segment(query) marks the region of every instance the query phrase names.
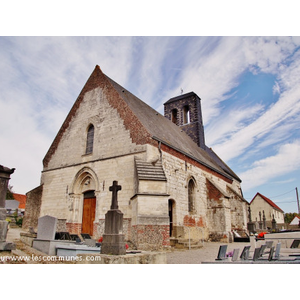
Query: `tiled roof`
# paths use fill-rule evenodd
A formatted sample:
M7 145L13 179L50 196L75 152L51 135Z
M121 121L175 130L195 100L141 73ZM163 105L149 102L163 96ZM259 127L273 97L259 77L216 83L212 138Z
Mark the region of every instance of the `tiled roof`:
M18 208L21 209L25 209L26 199L26 195L19 194L13 193L13 195L14 199L18 201L20 203Z
M231 180L234 178L241 181L237 175L223 162L215 154L211 149L207 148L205 150L201 148L178 126L166 118L144 102L111 79L102 72L99 66L96 66L93 72L81 92L68 115L63 125L59 131L48 151L43 161L44 167L47 167L50 160L58 145L63 134L83 99L83 97L86 92L98 87L105 87L108 95L113 95L116 91L120 99L118 108L126 103L126 109L128 108L137 119L137 122L141 128L141 135L145 134L154 140L166 145L207 167Z
M240 181L239 177L223 162L220 159L210 148L206 147L206 150L199 147L181 128L159 113L151 107L107 76L105 75L120 96L127 104L143 125L147 131L151 134L152 138L161 142L181 152L226 177L232 178L233 177Z
M271 206L275 209L283 213L285 212L280 208L271 200L263 195L259 193L258 192L252 200L251 199L250 206L251 204L258 194L262 199L263 199Z

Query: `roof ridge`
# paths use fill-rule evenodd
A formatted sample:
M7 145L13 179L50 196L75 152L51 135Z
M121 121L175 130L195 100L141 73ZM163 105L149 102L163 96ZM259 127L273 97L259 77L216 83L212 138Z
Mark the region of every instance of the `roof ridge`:
M96 65L93 71L86 82L84 86L79 94L70 111L64 121L52 143L49 148L43 160L43 167L47 167L50 160L52 156L55 152L60 141L65 131L68 127L70 122L75 114L80 105L83 100L85 93L99 86L100 82L99 83L99 78L101 75L102 79L104 74L102 71L99 66L100 65Z
M257 195L259 195L261 197L268 203L273 207L276 209L282 211L280 212L285 212L271 200L265 196L258 192L257 193L254 197L250 203L251 204L253 200L254 200Z

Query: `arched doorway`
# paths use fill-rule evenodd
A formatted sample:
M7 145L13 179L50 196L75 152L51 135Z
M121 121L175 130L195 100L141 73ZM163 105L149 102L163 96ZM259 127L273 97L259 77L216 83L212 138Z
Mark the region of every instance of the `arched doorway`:
M168 200L169 216L169 224L170 224L169 226L170 230L169 228L169 233L170 237L173 236L174 232L174 218L175 212L174 214L175 210L175 201L171 199Z
M84 193L83 207L82 220L82 228L81 233L86 233L92 236L93 234L94 229L94 225L96 209L96 199L94 191L88 191Z
M92 169L88 167L84 167L75 175L74 179L70 188L69 199L70 202L69 207L69 216L68 220L67 225L70 229L69 231L76 234L81 233L86 233L93 236L94 232L94 224L97 213L97 201L99 201L99 183L98 178L96 174Z

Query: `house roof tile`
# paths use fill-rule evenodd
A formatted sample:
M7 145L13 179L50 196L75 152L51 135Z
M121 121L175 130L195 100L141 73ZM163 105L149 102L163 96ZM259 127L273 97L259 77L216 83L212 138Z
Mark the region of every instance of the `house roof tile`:
M251 206L251 204L256 197L256 196L260 195L259 196L264 200L271 206L275 209L283 213L285 212L279 207L271 200L260 193L258 192L251 201L250 204Z
M26 199L26 195L13 193L13 195L14 199L18 201L20 203L18 208L21 209L25 209Z

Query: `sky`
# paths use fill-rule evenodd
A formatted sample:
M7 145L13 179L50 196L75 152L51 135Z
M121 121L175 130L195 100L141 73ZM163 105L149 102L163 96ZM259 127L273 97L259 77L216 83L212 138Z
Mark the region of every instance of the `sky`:
M11 1L5 5L0 24L0 164L16 169L10 180L14 192L24 194L39 185L43 159L65 118L95 66L99 65L103 72L163 115L163 103L172 97L193 91L201 98L206 144L220 156L242 180L243 196L249 203L258 191L272 200L285 212L298 212L296 187L300 188L300 41L297 20L297 10L282 7L280 1L253 1L246 13L236 13L236 9L244 10L239 1L212 1L206 5L199 4L194 10L193 1L186 0L184 7L180 1L151 2L144 13L137 13L139 1L111 1L100 8L86 9L80 5L80 1L72 1L72 11L67 1L63 2L52 1L48 6L41 6L40 2L29 0L25 5L23 1ZM267 21L265 12L271 3L272 9ZM31 3L36 10L29 13ZM90 5L96 2L87 0ZM129 9L134 4L135 10ZM18 2L18 10L14 9ZM109 12L114 14L113 20Z
M300 188L299 128L300 90L299 28L298 8L293 0L254 0L250 2L237 0L186 1L168 0L139 1L135 0L87 1L69 0L62 1L13 0L1 2L0 34L0 164L17 170L12 174L10 183L15 193L25 193L39 185L43 159L66 116L97 63L103 72L161 113L165 101L184 92L194 91L201 99L207 144L241 177L244 196L249 202L258 191L270 198L286 212L297 212L295 187ZM205 286L215 289L215 272L210 272L210 266L205 271ZM165 289L166 275L164 271L154 275L162 274L161 280L156 281L156 286L160 284L169 295L171 289ZM106 276L100 278L107 286L115 288L106 271ZM220 292L228 287L227 281L219 281ZM118 283L122 294L127 285L124 279ZM199 284L199 276L185 277L190 285L192 278ZM186 297L187 289L176 290L177 295L181 292ZM244 280L245 276L235 277L235 281ZM41 276L40 285L47 281ZM90 284L91 277L86 277Z
M67 37L1 36L0 41L0 109L1 113L0 156L2 165L16 169L10 180L14 193L25 193L39 185L43 159L65 118L96 64L100 66L103 72L158 111L163 115L163 103L175 96L192 91L201 98L206 144L214 150L232 169L242 180L242 188L245 199L250 202L258 191L270 199L286 212L297 212L296 187L300 186L300 37L268 37L168 36L143 36Z

